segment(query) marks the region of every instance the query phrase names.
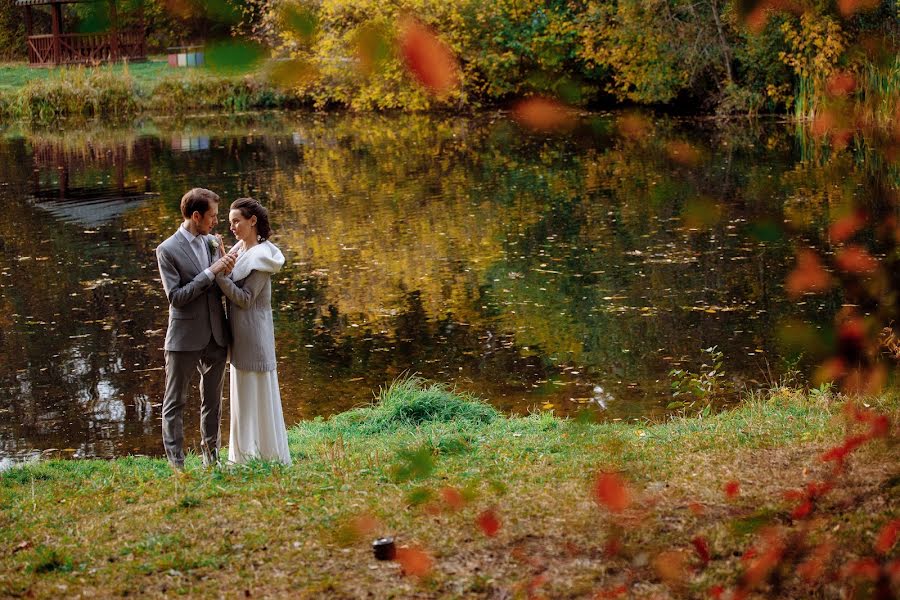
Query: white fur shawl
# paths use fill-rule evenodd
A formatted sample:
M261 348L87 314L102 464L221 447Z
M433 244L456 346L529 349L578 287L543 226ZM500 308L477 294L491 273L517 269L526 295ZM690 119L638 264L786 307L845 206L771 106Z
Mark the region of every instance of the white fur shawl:
M273 244L267 240L239 254L238 259L229 277L234 281L239 281L245 278L254 270L270 273L277 273L281 268L285 262L285 258L279 249Z

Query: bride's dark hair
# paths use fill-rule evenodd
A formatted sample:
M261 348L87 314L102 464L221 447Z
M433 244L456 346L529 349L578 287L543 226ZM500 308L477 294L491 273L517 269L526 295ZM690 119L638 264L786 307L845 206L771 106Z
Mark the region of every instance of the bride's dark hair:
M239 210L244 218L248 219L252 216L256 216L257 220L256 224L258 237L263 241L269 238L272 231L269 222L268 211L256 200L252 198L240 198L231 203L230 210Z

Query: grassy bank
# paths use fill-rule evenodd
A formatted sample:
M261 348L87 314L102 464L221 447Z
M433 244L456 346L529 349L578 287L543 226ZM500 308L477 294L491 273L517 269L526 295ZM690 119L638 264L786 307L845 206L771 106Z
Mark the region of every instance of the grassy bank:
M142 63L109 65L95 68L67 67L48 69L35 69L22 64L0 66L0 117L42 123L65 117L126 117L145 112L176 114L197 111L223 112L294 107L303 103L301 98L270 85L261 76L216 74L204 69L171 68L166 62L156 60Z
M783 392L750 399L736 409L709 418L683 417L659 424L594 423L558 419L547 413L512 419L475 400L415 380L398 383L382 393L378 405L296 425L289 434L294 466L287 468L266 463L204 472L193 457L186 476L173 476L163 460L146 458L43 462L0 474L0 596L58 597L128 595L154 596L363 597L589 597L600 591L625 597L706 596L710 586L738 584L748 562L740 557L752 543L766 556L759 534L780 526L786 536L802 527L809 540L833 544L835 551L824 561L827 574L873 553L872 544L885 523L899 516L900 479L896 427L853 452L833 491L815 502L815 519L791 518L792 505L782 493L825 477L831 466L818 458L854 430L845 420L840 399ZM788 571L780 589L760 587L769 596L825 595L873 583L847 575L804 579ZM384 533L409 546L397 562L375 562L369 543ZM893 395L866 401L896 424L900 399ZM602 485L596 478L599 471L613 472Z

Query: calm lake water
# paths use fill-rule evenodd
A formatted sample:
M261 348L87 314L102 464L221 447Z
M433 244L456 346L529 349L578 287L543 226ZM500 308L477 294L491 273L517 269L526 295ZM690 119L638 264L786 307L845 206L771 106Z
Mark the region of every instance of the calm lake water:
M658 418L671 411L671 368L699 370L711 345L723 352L724 385L741 389L761 386L783 373L787 353L778 338L779 325L796 318L827 324L841 298L818 295L798 304L787 300L782 285L800 240L791 223L827 222L829 210L866 192L865 171L852 156L826 167L809 157L792 125L769 122L714 123L649 117L639 125L616 114L587 117L578 129L564 136L527 135L501 113L470 117L303 115L141 122L128 129L0 130L0 400L0 460L42 453L66 456L161 455L160 414L167 307L153 251L179 224L179 198L191 186L209 187L224 197L219 232L226 234L227 202L252 195L268 206L287 264L273 282L279 370L287 425L370 402L378 388L407 372L473 392L509 413L549 409L569 416L586 408L604 419ZM187 444L198 446L197 395L186 413Z

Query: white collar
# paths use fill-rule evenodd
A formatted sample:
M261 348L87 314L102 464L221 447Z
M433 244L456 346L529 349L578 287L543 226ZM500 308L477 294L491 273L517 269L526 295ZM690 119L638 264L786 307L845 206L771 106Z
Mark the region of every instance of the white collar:
M203 235L201 234L195 235L190 232L186 226L182 223L179 229L185 238L189 243L194 243L192 242Z

